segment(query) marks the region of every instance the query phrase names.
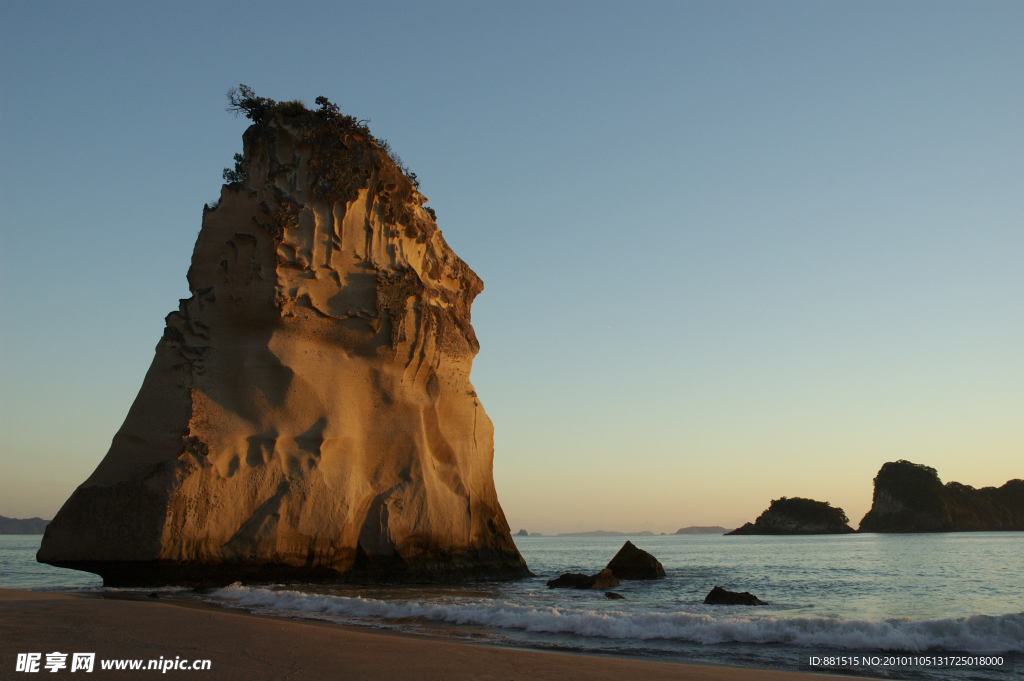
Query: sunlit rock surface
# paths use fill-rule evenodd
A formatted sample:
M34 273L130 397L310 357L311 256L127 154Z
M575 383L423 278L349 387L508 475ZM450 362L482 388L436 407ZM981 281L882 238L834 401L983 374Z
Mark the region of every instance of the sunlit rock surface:
M99 573L107 585L216 584L234 581L333 580L447 581L469 578L514 578L529 575L498 502L492 475L493 429L468 377L479 346L470 321L470 306L484 284L445 242L417 187L365 127L326 103L314 112L296 104L249 98L244 112L256 122L245 133L239 180L223 187L219 205L205 210L188 277L191 294L170 316L139 394L100 466L74 493L48 527L37 557L42 562Z

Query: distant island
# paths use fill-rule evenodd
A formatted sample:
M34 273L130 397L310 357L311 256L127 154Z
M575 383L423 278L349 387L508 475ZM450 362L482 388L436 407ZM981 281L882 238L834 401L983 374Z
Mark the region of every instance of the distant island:
M595 531L568 533L561 533L554 536L563 537L573 537L596 536L652 536L655 534L651 531L629 532L603 531L604 530L595 530Z
M725 534L729 532L729 529L719 526L690 526L688 527L681 528L673 534L681 535L700 534Z
M771 501L770 506L752 523L748 523L727 534L734 535L792 535L853 533L854 529L847 525L849 521L843 509L831 506L829 502L797 497L790 498L783 497Z
M19 519L0 516L0 535L40 535L44 533L46 527L50 521L35 517L27 519Z
M875 478L872 507L860 522L859 532L902 533L968 531L1024 531L1024 480L1014 478L1000 487L986 487L979 489L956 482L942 483L935 468L903 460L884 464Z

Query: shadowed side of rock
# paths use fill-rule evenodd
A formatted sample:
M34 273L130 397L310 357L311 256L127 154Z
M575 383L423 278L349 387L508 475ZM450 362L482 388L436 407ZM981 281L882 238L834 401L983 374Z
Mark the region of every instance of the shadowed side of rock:
M513 579L529 575L499 504L492 476L493 428L468 377L479 346L470 321L470 305L484 287L474 272L447 246L417 187L366 128L324 100L317 111L247 95L242 105L254 123L244 134L244 153L217 206L205 209L188 276L191 295L170 315L137 399L99 467L74 493L47 528L38 556L41 562L99 573L107 585L210 584L297 581L448 581L479 578Z
M644 580L664 578L666 573L660 562L651 554L633 545L631 541L627 541L606 567L618 578L625 580Z
M1024 531L1024 480L1014 479L999 487L986 487L979 489L956 482L943 484L935 468L903 460L884 464L875 478L872 506L860 523L859 531L887 533L900 532L997 531Z

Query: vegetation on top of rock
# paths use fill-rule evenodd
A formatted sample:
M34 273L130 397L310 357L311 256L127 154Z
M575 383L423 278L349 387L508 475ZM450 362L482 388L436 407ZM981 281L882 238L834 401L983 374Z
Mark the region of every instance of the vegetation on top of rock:
M874 479L873 506L860 522L860 532L929 532L1007 530L1024 530L1024 480L1010 480L999 488L987 487L979 489L956 482L943 483L934 468L904 460L884 464Z
M797 497L790 498L782 497L771 501L770 506L752 523L748 523L727 534L734 535L771 534L816 534L849 533L854 531L848 524L849 520L842 508L831 506L829 502Z
M308 164L313 176L312 189L316 198L330 203L353 200L375 169L379 172L378 191L392 210L389 216L394 223L409 217L407 205L419 187L417 176L408 169L386 140L374 136L368 126L369 121L342 113L339 106L322 96L315 98L317 108L312 110L299 100L280 102L256 95L250 87L243 84L228 91L228 111L253 120L256 135L274 135L269 126L275 119L297 131L301 140L310 145L311 153ZM231 185L239 186L244 181L247 158L236 155L236 169L225 169L224 178ZM436 212L427 208L430 217L436 221Z
M226 183L230 185L241 184L246 180L247 174L244 169L244 165L247 161L242 154L236 153L234 157L235 164L234 169L224 168L222 175Z
M935 468L905 460L885 463L874 478L874 500L880 492L884 493L891 490L898 490L902 504L911 510L930 513L938 513L942 512L941 495L943 484Z

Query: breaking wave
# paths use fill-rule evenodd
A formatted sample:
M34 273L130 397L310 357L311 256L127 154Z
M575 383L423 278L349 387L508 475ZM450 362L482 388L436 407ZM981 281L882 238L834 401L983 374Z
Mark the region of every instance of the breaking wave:
M724 616L685 612L653 612L635 613L524 605L501 601L469 601L461 604L377 600L245 587L235 584L212 593L213 598L243 607L261 607L282 614L324 618L371 621L420 618L434 622L623 640L672 640L703 644L737 643L766 644L870 650L916 651L937 650L989 652L1000 651L1024 651L1024 613L996 616L978 615L960 618L928 620L890 619L876 621L823 618L745 617L731 613Z

